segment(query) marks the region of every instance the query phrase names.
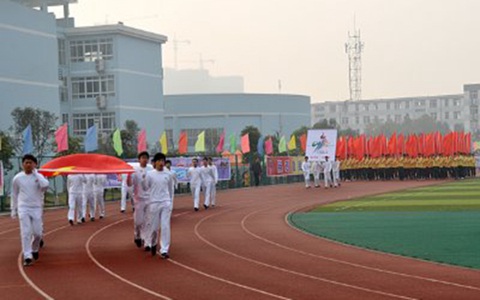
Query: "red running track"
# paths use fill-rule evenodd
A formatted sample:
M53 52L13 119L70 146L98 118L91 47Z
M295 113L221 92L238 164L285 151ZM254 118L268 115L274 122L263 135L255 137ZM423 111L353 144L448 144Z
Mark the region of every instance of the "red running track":
M358 182L346 184L338 189L305 189L302 184L285 185L223 191L217 193L217 208L193 212L190 196L176 196L172 221L171 260L162 260L136 248L133 242L132 213L120 214L118 202L107 205L107 218L71 227L66 223L66 209L46 211L45 216L45 247L40 253L40 260L31 267L23 268L19 259L20 247L18 223L6 217L0 217L0 263L0 299L319 299L480 299L480 271L443 265L356 248L305 234L290 226L285 220L289 213L323 203L395 190L432 184L432 182Z

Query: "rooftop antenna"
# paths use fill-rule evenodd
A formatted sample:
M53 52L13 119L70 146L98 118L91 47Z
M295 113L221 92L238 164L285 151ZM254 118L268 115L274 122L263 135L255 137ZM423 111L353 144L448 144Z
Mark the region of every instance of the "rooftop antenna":
M361 40L360 34L360 30L356 30L356 18L354 14L354 26L353 33L348 32L348 39L346 44L345 42L345 52L348 56L349 60L349 84L350 100L357 101L361 99L361 84L362 80L361 75L361 71L362 67L361 62L361 57L364 46L364 44Z
M174 34L173 44L174 50L174 69L178 70L178 48L180 44L190 44L190 41L188 40L178 40Z

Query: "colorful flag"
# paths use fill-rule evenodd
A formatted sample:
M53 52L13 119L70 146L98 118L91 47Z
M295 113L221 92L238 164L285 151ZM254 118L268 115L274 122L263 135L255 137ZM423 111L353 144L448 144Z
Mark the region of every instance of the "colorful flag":
M235 134L232 133L229 138L230 147L230 151L232 154L235 153L237 147L236 142L236 138Z
M465 135L465 154L471 154L472 150L471 134L470 132Z
M121 133L120 129L118 129L114 132L113 137L113 147L118 156L121 156L123 153L123 148L122 144Z
M285 136L282 136L279 142L278 149L279 153L282 153L287 151L287 148Z
M265 152L267 155L271 155L273 152L273 144L271 136L265 143Z
M161 137L159 141L162 153L166 154L168 153L168 149L167 136L165 131L164 131L161 136Z
M220 139L218 144L216 148L216 152L218 153L222 153L224 148L225 138L225 132L224 130L220 136Z
M258 141L257 146L257 152L259 156L264 156L265 152L264 149L264 145L265 137L263 136L261 136Z
M393 133L389 139L388 142L387 150L387 154L394 156L396 156L397 152L397 137L396 133Z
M197 136L197 140L195 144L195 152L205 152L205 131L203 131Z
M241 149L242 153L248 153L250 152L250 148L249 135L247 132L245 135L241 137Z
M306 150L307 136L308 135L304 134L302 135L299 137L301 149L304 153Z
M30 123L25 129L23 132L23 152L22 150L23 155L28 154L30 154L34 151L33 146L32 129Z
M85 152L90 152L98 150L98 146L97 129L96 125L94 125L87 129L87 130L84 142Z
M292 134L291 138L288 144L288 150L295 150L296 148L296 139L295 135Z
M137 139L137 153L140 153L147 150L146 134L146 130L144 129L142 129L139 133Z
M179 140L178 143L178 152L181 154L186 154L188 151L188 137L186 132L184 131L183 130L180 134Z
M68 140L68 125L66 122L65 124L61 126L56 130L55 135L55 140L57 144L57 153L64 151L66 151L69 149Z

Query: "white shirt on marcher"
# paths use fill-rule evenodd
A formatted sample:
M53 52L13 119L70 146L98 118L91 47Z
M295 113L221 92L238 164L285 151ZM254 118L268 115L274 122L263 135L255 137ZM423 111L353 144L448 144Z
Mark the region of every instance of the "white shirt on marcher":
M193 166L188 169L187 175L190 181L190 185L193 186L201 185L202 183L202 178L200 174L200 172L201 172L199 167L193 167Z
M80 174L71 174L67 176L67 181L68 193L71 194L82 194L83 192L85 179L84 175Z
M44 192L49 188L49 182L43 175L34 170L32 174L27 174L23 171L19 173L14 177L12 182L11 213L13 217L19 212L31 209L42 209L44 204Z
M204 186L210 185L211 183L215 182L215 177L213 169L208 166L202 166L200 169L200 175L202 179L202 182Z
M134 197L133 196L134 201L148 201L149 197L149 193L148 190L144 189L142 182L145 180L148 173L149 172L153 170L153 166L146 164L148 165L144 168L143 169L140 165L135 167L135 173L132 174L132 181Z
M173 194L171 194L171 188L173 184L173 179L171 173L166 169L159 171L155 169L148 172L146 178L144 182L144 186L148 191L150 195L150 203L165 202L171 202Z

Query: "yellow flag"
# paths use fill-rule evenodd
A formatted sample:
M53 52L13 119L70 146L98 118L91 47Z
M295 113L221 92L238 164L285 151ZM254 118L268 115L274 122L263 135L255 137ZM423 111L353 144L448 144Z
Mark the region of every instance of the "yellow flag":
M198 135L197 140L195 144L195 152L205 152L205 131L203 131Z
M295 135L292 135L290 140L288 144L288 150L295 150L296 148L296 139Z
M164 131L159 141L160 143L162 153L164 153L166 155L168 152L168 148L166 132Z

